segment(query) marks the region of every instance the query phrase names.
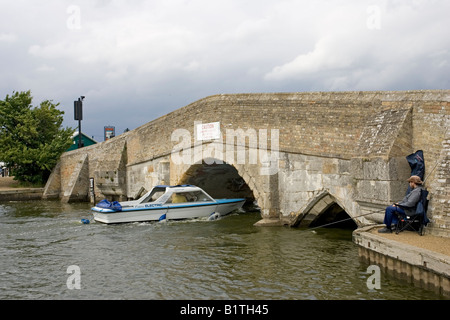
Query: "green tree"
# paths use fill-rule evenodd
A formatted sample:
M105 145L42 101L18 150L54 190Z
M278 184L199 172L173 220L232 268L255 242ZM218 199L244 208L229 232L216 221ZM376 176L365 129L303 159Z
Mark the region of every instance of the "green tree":
M52 170L57 163L61 154L71 146L71 139L74 129L67 127L62 129L63 116L64 112L57 109L59 103L55 104L49 100L43 101L39 107L33 107L31 92L14 92L11 96L7 95L4 101L0 100L0 161L6 162L16 180L27 182L34 184L44 184L47 180Z

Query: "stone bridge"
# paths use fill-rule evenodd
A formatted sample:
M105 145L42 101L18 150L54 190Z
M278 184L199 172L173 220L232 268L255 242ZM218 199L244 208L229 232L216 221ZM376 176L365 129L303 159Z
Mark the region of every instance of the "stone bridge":
M89 201L91 180L96 199L124 200L139 197L143 192L158 184L194 184L203 188L214 197L245 197L261 209L261 219L256 225L313 226L350 216L356 227L382 222L385 206L402 198L406 190L410 169L405 157L417 150L423 150L427 168L426 186L431 195L429 215L431 219L430 233L450 236L450 131L450 90L427 90L419 91L270 93L254 94L221 94L207 97L105 142L63 154L46 185L44 198L58 198L66 202Z

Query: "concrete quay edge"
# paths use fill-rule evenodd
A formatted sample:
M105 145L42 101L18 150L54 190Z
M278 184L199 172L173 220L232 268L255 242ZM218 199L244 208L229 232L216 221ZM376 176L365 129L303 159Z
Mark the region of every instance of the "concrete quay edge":
M10 189L0 190L0 201L14 201L35 200L41 200L43 196L44 190L44 188L20 188L16 189Z
M385 238L379 235L370 232L370 230L381 227L379 225L373 225L359 228L353 232L353 242L359 246L359 254L361 258L372 264L378 265L381 269L399 279L406 280L411 283L422 288L433 291L446 297L450 297L450 256L437 252Z

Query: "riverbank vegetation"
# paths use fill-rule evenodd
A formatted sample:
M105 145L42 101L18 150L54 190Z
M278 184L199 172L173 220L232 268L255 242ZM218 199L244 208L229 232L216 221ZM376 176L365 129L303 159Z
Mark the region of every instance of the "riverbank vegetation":
M41 185L45 184L52 170L56 165L60 156L72 143L71 139L74 129L67 127L63 129L62 125L64 112L58 109L59 104L49 100L42 101L39 106L32 107L32 100L31 91L24 92L14 92L11 96L7 94L5 99L0 101L0 161L5 162L12 176L22 184Z

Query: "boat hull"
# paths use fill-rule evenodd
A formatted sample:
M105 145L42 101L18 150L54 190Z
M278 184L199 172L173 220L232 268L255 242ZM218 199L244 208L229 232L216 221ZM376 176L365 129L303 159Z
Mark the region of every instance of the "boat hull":
M167 208L163 208L151 210L150 209L142 210L133 210L115 211L97 210L97 206L92 209L95 221L107 224L123 223L132 222L136 222L157 221L167 213Z
M177 220L209 217L215 214L222 216L242 207L245 202L245 199L221 199L214 202L181 204L174 204L155 207L125 208L121 211L117 211L96 207L92 208L95 221L107 224L138 222L145 222L165 220Z

